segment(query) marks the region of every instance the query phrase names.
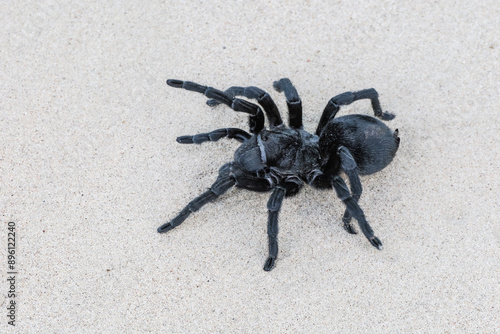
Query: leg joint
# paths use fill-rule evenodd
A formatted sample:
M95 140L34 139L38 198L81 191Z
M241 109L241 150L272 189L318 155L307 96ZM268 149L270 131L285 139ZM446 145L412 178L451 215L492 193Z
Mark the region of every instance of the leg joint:
M280 187L276 187L267 204L267 207L270 212L277 212L281 209L282 202L285 196L285 189Z

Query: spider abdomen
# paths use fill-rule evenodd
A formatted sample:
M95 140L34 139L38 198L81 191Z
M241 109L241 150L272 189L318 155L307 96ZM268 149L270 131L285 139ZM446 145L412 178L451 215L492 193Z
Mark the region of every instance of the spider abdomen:
M360 174L366 175L375 173L383 169L391 162L395 155L399 145L399 138L397 135L397 130L394 132L382 122L370 116L354 114L336 118L328 122L322 130L320 136L320 147L324 150L329 150L336 149L341 145L347 148L355 159Z

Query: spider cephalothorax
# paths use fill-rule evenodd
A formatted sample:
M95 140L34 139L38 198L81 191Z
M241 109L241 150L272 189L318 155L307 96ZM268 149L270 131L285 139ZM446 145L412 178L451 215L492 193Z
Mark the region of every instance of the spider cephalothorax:
M290 182L302 185L304 181L309 184L317 175L321 173L320 166L321 159L319 152L318 137L310 134L303 130L286 128L282 125L271 130L263 130L258 134L253 136L239 147L235 153L235 163L244 170L248 172L257 174L258 176L268 180L270 188L283 182Z
M179 143L201 143L207 141L216 141L224 137L233 138L242 143L235 153L234 160L221 167L217 180L207 191L190 202L174 219L158 228L158 232L164 233L181 224L188 216L210 201L214 200L233 186L259 192L273 191L268 203L268 223L269 255L263 269L269 272L274 266L278 251L277 237L278 231L278 214L284 197L296 194L305 183L317 188L334 188L338 197L345 203L346 209L343 218L344 228L351 234L357 233L351 223L351 216L357 220L363 233L374 246L381 250L382 244L373 232L358 204L362 190L359 175L375 173L388 165L392 160L399 146L398 130L393 132L382 122L372 117L363 115L351 115L334 118L340 107L361 99L370 99L376 117L387 121L395 117L391 114L382 112L377 93L374 89L343 93L332 98L325 107L315 134L303 130L301 100L289 79L284 78L274 83L275 89L285 94L289 111L289 128L284 125L277 107L267 92L255 87L232 87L224 92L188 81L167 80L168 85L201 93L211 99L206 103L213 107L222 103L237 111L250 114L250 133L236 128L225 128L192 136L183 136L176 138ZM263 108L269 124L269 129L264 129L264 114L259 106L235 96L243 96L249 99L256 99ZM343 170L349 179L350 190L339 174Z

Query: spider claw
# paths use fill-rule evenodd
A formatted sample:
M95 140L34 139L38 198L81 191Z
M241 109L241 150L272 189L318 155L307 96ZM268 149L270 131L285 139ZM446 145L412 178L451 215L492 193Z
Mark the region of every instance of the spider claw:
M344 222L344 225L343 226L346 231L351 234L356 234L358 233L354 227L350 222Z
M215 107L219 105L220 103L217 101L213 99L209 99L211 100L207 100L206 103L207 105L211 107Z
M277 81L276 80L273 84L274 89L279 92L281 93L283 90L281 83L281 80Z
M263 268L265 271L269 271L273 269L275 265L276 258L270 257L268 257Z
M378 115L379 118L383 120L391 120L395 118L395 114L394 114L387 112L383 112L382 114Z
M373 246L380 250L383 250L383 246L381 241L375 236L374 236L370 238L369 239L369 240Z
M169 231L175 227L169 222L170 223L166 223L161 226L157 229L158 233L164 233Z
M177 88L182 88L184 81L175 79L168 79L166 82L169 86Z

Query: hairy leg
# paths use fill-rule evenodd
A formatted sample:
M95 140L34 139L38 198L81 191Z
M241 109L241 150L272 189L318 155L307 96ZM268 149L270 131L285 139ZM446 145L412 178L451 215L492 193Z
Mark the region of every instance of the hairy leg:
M278 216L286 191L283 187L277 186L274 190L269 200L267 205L268 211L268 227L267 231L268 235L269 251L269 255L266 261L263 269L266 271L271 271L274 267L278 252L278 244L277 240L278 230Z
M219 172L219 176L214 184L205 192L188 203L188 204L175 218L159 227L158 230L159 233L164 233L178 226L193 212L197 211L207 203L216 199L236 184L234 178L229 175L231 163L222 166Z
M279 92L283 92L285 95L288 108L289 112L289 127L297 129L303 129L302 112L302 103L300 98L296 89L288 78L283 78L274 82L274 88Z
M343 180L339 176L335 176L332 181L332 185L336 192L338 197L343 201L347 208L350 214L357 220L362 231L371 244L378 249L382 249L382 244L380 240L375 236L372 229L366 220L365 216L362 210L355 199L351 197L349 189Z
M235 111L242 112L250 114L250 133L258 133L264 128L264 115L260 107L247 101L237 98L229 96L223 92L214 88L201 85L193 82L171 79L167 80L167 84L172 87L185 89L190 91L194 91L202 94L209 98L214 99L219 102L225 104Z
M261 106L263 107L269 122L269 126L273 128L282 124L283 122L281 116L277 107L275 103L268 93L261 89L253 86L247 87L232 86L223 93L231 97L242 96L251 99L256 99ZM212 107L216 106L220 104L216 99L207 100L207 104Z
M224 128L212 131L208 133L203 133L192 135L181 136L176 139L178 143L186 144L190 144L194 143L196 144L200 144L207 141L215 142L222 138L226 137L231 139L235 139L240 142L244 142L252 136L245 131L241 129L235 128Z
M361 182L359 176L357 165L353 157L347 148L341 145L338 149L338 154L340 158L342 168L347 175L348 176L351 189L352 197L358 202L361 196L362 192L362 187ZM351 223L352 217L348 209L346 209L343 216L342 220L344 224L344 228L348 233L355 234L357 233L354 227Z
M355 92L346 92L338 95L330 99L325 108L320 119L316 132L317 135L319 135L324 126L327 124L330 119L334 118L336 114L339 110L342 105L348 105L356 101L363 99L370 99L375 116L383 120L389 120L393 119L396 115L382 111L378 97L378 94L376 90L372 88L368 89Z

